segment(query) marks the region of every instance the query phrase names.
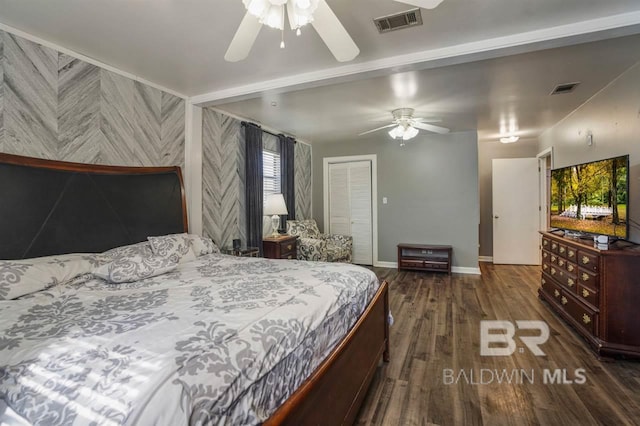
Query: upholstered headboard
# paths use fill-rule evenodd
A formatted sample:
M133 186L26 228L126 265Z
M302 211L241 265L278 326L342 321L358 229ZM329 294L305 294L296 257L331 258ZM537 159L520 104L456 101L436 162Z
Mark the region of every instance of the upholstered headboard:
M20 259L75 252L100 252L114 247L144 241L148 236L187 232L188 227L182 175L179 167L125 167L81 164L37 159L0 153L0 259Z

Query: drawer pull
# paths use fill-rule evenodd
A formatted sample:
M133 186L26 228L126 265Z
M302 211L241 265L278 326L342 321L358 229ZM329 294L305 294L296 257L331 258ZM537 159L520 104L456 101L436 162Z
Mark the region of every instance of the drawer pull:
M293 246L291 245L293 244L289 244L288 246L287 244L287 250L291 250Z
M560 259L558 263L560 267L561 266L564 266L565 262L564 260Z
M570 263L567 267L568 271L571 272L574 270L574 266L571 264Z
M560 247L559 251L560 253L564 253L566 251L565 247Z
M542 284L546 284L546 281L543 277L541 280Z
M546 270L548 269L548 265L547 264L543 264L543 269Z
M587 264L588 264L590 260L589 259L587 256L583 256L582 259L582 263L586 265Z
M584 298L588 298L590 296L590 292L586 289L583 289L582 294Z
M554 289L554 293L555 297L559 297L560 296L560 292L556 289L555 291Z
M286 258L289 260L293 259L292 258L292 255L290 255Z
M543 252L543 258L545 258L545 260L548 256L549 255L545 252Z
M551 260L552 262L556 262L557 258L555 255L552 255Z
M590 281L589 280L589 275L583 272L581 277L584 282Z
M582 319L584 324L589 324L591 321L591 317L586 314L583 314L583 315Z
M573 279L569 278L568 277L567 282L569 287L573 287L574 284L575 286L575 281Z
M555 268L551 268L551 274L554 275L556 274L556 272Z
M548 240L543 240L543 244L544 246L548 246Z
M568 252L568 256L570 257L574 257L575 256L575 252L574 251L570 249Z
M568 302L567 298L564 296L562 296L561 301L563 305L566 305Z
M555 243L552 244L552 249L556 249L557 248L557 244Z

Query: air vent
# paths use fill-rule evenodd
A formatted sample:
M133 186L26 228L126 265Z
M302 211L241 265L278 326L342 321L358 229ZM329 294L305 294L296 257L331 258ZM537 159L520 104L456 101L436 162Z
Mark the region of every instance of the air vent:
M396 14L382 17L374 19L374 22L380 33L384 33L423 24L420 10L419 8Z
M555 87L551 93L551 95L561 94L565 94L573 92L575 89L580 83L581 82L571 82L573 83L568 83L560 84Z

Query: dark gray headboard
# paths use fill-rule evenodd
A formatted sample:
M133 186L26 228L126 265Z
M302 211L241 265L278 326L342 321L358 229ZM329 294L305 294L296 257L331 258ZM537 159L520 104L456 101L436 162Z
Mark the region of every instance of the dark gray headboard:
M101 252L114 247L144 241L148 236L187 232L188 227L182 175L179 167L130 167L91 165L45 160L0 153L0 259L16 259L77 252Z

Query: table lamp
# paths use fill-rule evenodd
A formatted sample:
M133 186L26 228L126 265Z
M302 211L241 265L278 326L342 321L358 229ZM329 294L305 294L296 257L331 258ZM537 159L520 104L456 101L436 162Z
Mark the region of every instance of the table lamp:
M266 216L272 215L272 227L273 229L272 236L275 237L279 235L278 231L280 223L280 215L288 215L288 211L283 196L280 192L275 194L269 194L266 199L263 214Z

